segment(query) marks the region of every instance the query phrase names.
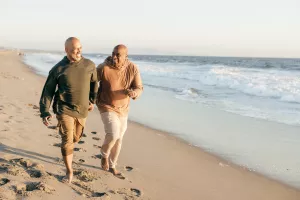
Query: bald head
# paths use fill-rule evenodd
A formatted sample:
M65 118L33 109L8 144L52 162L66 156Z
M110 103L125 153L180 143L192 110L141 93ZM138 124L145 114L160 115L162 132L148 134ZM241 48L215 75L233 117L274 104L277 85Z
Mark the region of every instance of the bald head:
M80 40L78 38L74 37L69 37L65 42L65 47L72 45L73 42L79 41L80 43Z
M127 55L128 51L128 50L126 46L122 44L120 44L114 47L114 52L115 50L120 51L118 50L122 51L121 50L125 52Z
M126 46L122 44L115 46L112 53L113 63L114 66L118 68L122 67L125 63L127 59L128 50Z
M79 39L75 37L69 37L65 42L65 51L67 54L68 59L72 62L75 62L80 60L81 59L81 55L82 47Z

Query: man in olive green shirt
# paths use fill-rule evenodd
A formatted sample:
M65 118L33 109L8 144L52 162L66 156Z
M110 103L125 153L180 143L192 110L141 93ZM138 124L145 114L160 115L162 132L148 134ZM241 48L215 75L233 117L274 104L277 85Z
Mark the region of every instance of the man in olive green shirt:
M66 40L65 47L66 56L50 70L47 80L44 86L40 101L40 111L43 122L47 127L49 124L49 119L52 117L49 111L50 106L54 96L55 96L55 111L59 126L59 132L62 138L61 151L67 169L66 178L69 183L72 181L73 173L72 165L74 144L79 141L82 135L86 119L88 115L88 111L92 110L95 102L98 88L96 67L94 63L88 59L81 56L81 46L80 42L77 38L71 37ZM55 91L57 86L57 92Z

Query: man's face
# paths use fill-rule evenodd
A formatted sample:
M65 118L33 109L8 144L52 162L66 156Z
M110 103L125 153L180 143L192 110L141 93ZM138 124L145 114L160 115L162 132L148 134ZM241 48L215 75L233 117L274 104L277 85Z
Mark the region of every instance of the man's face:
M115 48L113 52L112 53L113 63L115 67L122 67L125 63L127 56L127 49L123 48Z
M76 40L74 40L74 42L73 40L71 44L66 47L66 52L68 57L71 61L75 62L80 60L82 56L81 54L82 50L82 47L80 41Z

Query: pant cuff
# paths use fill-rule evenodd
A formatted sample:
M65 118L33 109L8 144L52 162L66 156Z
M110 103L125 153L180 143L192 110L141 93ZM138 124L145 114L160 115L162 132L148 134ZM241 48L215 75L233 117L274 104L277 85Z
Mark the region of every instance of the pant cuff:
M109 156L109 154L107 153L105 153L101 151L102 152L100 152L102 157L104 158L108 158Z
M111 164L110 163L109 168L116 168L116 165L115 164Z

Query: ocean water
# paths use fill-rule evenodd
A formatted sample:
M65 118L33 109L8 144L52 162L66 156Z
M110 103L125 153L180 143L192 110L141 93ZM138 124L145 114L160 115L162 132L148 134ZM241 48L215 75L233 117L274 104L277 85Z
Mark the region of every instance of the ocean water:
M135 55L128 57L139 66L145 89L144 93L140 99L131 103L130 119L148 126L173 133L177 137L183 138L193 145L198 146L247 168L261 173L296 187L300 188L300 68L300 59L250 58L197 57L177 56L141 56ZM48 72L57 62L61 60L64 54L44 53L28 53L24 58L24 62L31 67L39 74L47 76ZM227 120L233 124L237 116L245 116L250 117L254 124L262 131L254 133L249 130L241 132L233 128L226 132L220 133L213 123L214 119L218 121ZM268 125L274 127L278 124L284 124L278 127L287 127L288 132L272 131L260 127L259 119L265 120ZM101 54L88 54L84 56L99 64L108 56ZM198 127L202 124L207 132L199 132ZM247 120L241 120L241 123L247 127ZM207 117L203 119L203 112L207 113Z

